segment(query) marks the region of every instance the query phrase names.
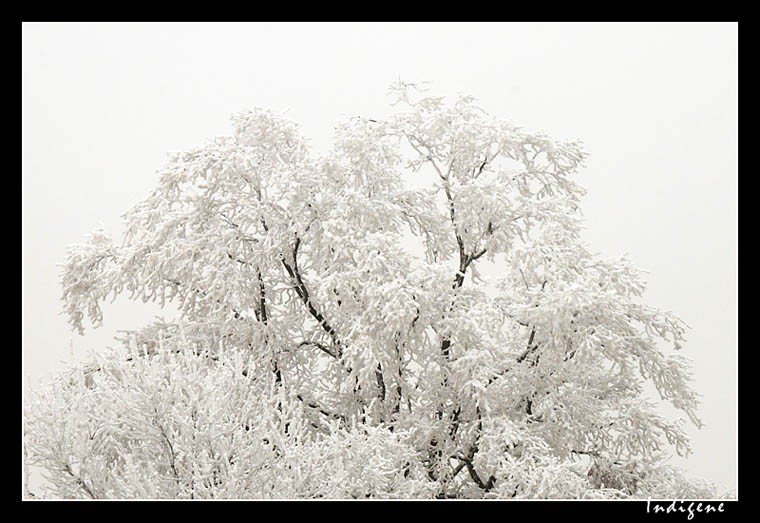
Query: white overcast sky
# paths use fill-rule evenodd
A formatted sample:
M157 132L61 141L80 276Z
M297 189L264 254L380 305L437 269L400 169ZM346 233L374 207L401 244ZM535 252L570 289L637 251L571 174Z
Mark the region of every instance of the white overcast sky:
M334 125L348 116L383 116L389 113L387 87L394 81L429 82L435 95L472 94L489 113L556 137L582 139L591 157L577 180L588 190L583 207L587 222L586 240L592 250L608 257L628 253L636 265L648 272L647 303L677 313L692 327L684 353L693 358L696 387L703 395L703 430L690 429L695 455L675 462L727 489L736 487L737 451L738 45L738 24L510 24L428 23L97 24L25 23L22 27L22 334L25 383L37 384L68 359L81 356L89 349L110 345L118 329L135 327L162 311L123 299L105 308L105 326L82 337L71 333L61 312L58 270L68 244L81 242L100 222L119 239L122 213L150 193L168 151L180 150L231 132L230 115L245 108L263 107L286 112L318 149L328 147Z

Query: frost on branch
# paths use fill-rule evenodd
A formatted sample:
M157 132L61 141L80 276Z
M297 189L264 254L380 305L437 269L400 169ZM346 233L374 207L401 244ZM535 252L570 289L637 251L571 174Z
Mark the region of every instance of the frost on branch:
M178 317L123 332L121 347L70 368L25 404L25 443L30 462L47 469L51 496L101 498L412 498L416 497L605 498L704 495L711 485L689 481L662 462L668 451L690 452L682 421L665 418L644 391L647 383L696 425L698 396L691 388L687 360L670 352L683 344L686 327L677 317L640 303L645 284L627 260L601 260L580 244L582 188L574 180L587 155L579 142L556 140L489 116L468 96L449 101L401 83L391 89L395 112L389 119L352 118L337 127L332 151L314 156L295 124L262 109L234 115L232 134L170 157L152 194L124 214L126 233L119 246L102 230L69 251L62 272L64 310L74 330L102 323L101 303L118 295L175 306ZM486 279L479 267L494 262L497 276Z

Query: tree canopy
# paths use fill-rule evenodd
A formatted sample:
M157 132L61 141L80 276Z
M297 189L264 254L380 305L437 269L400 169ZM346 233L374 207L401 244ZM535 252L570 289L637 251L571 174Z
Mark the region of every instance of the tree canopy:
M65 315L79 333L102 322L102 303L125 292L133 299L174 305L178 316L126 332L119 348L93 355L91 361L72 365L48 387L32 394L25 405L25 448L29 462L46 468L52 496L94 498L530 498L713 497L711 483L690 479L663 461L668 452L690 453L683 419L668 420L644 391L647 383L694 424L700 425L687 360L679 354L687 326L674 315L642 304L642 278L626 259L599 260L580 242L582 187L574 181L587 156L580 142L557 140L492 117L465 95L450 101L401 82L391 88L394 112L388 119L355 117L336 127L333 149L316 155L294 123L263 109L235 114L232 134L170 157L153 192L124 215L126 231L120 245L104 230L95 230L86 244L71 246L61 272Z

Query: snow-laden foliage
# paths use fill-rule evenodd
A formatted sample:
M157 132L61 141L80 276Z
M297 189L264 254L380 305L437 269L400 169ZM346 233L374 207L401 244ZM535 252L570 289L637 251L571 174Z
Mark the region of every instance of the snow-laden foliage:
M686 359L670 352L683 344L685 325L675 316L640 303L644 283L626 260L597 260L579 242L581 188L574 179L586 156L578 142L556 140L490 117L465 96L450 103L402 83L391 88L396 113L387 120L354 118L337 127L333 151L314 157L295 124L262 109L234 116L234 134L172 156L152 194L125 214L126 234L120 246L104 231L96 231L86 244L70 248L62 273L64 309L74 330L102 323L101 303L125 292L134 299L176 304L177 319L126 332L121 348L71 367L44 390L32 394L25 405L25 450L28 462L45 468L53 496L102 498L393 498L470 497L545 498L710 497L712 485L688 479L662 462L670 448L683 455L690 451L682 420L665 419L644 393L646 382L693 423L700 425ZM498 276L485 279L477 266L491 261Z

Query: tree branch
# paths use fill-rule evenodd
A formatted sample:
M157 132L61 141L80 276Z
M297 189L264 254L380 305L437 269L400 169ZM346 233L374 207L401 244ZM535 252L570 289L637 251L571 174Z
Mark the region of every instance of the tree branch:
M476 484L480 488L486 492L490 491L493 487L496 479L492 474L488 479L487 482L483 482L479 475L477 473L472 462L479 449L478 444L482 430L482 420L479 407L476 407L477 418L478 420L477 427L477 431L474 442L470 447L466 456L459 456L459 459L465 463L471 478Z
M316 308L311 300L310 295L300 273L297 261L298 251L300 244L300 238L297 237L293 252L293 258L292 265L288 263L283 256L281 260L289 276L294 280L295 286L294 288L299 297L306 307L309 313L318 323L323 330L330 335L337 350L337 358L342 357L342 348L336 332L329 324L320 312Z
M324 345L320 343L311 341L303 341L298 345L299 349L300 347L309 345L314 347L327 354L333 358L338 359L338 356L331 351Z
M489 492L493 487L496 479L492 474L489 478L485 484L477 473L473 465L471 460L465 457L459 458L463 461L467 468L471 478L476 484L480 488L486 492Z
M379 397L381 401L385 402L386 392L386 388L383 377L381 364L378 363L375 374L379 389Z
M83 489L88 496L92 499L97 499L92 490L82 478L78 475L73 472L69 464L65 463L63 468L77 483L79 487Z
M341 421L345 423L346 419L344 415L332 413L333 412L328 411L317 404L312 402L307 402L301 394L297 394L296 398L302 402L308 407L313 409L328 417Z
M157 422L156 424L166 444L169 451L170 465L176 483L179 488L181 482L179 476L178 472L175 465L176 457L172 444L165 432L162 426Z

